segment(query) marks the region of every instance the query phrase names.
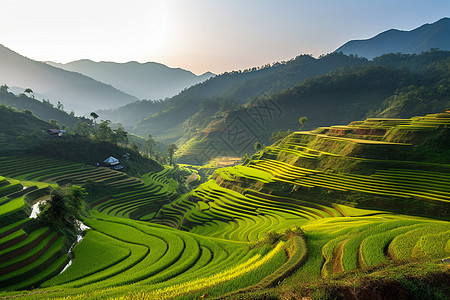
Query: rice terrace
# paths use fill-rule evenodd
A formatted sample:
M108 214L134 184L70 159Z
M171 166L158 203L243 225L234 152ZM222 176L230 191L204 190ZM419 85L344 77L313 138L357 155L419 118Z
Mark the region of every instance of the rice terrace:
M0 299L283 299L450 299L450 65L450 17L441 17L433 23L410 23L426 11L435 17L450 8L445 0L427 8L403 1L373 5L399 12L399 3L414 6L404 17L376 16L389 24L417 24L410 30L389 29L367 40L351 40L323 55L311 37L322 35L323 42L332 43L329 33L349 32L347 38L372 32L351 18L357 11L373 30L382 29L364 11L362 3L321 6L303 1L252 5L246 0L239 4L222 1L133 1L129 4L68 2L39 5L8 0L8 10L26 18L26 11L35 25L24 27L0 12L1 17L10 28L0 35L0 43L7 40L25 54L21 55L0 44ZM279 61L275 60L301 48L297 41L296 33L317 52ZM320 17L327 30L317 31L317 11L340 16L339 22ZM79 55L122 61L131 55L147 61L114 62L80 59ZM150 56L173 65L189 65L199 76L188 70L148 61ZM40 38L48 43L57 39L62 44L49 49L40 43ZM43 52L53 55L60 63L48 60ZM258 67L258 59L274 61ZM22 36L28 29L36 39ZM275 15L283 7L283 20ZM58 27L65 34L54 36ZM301 34L304 28L310 28L307 36ZM218 74L203 70L207 67Z
M158 172L146 173L139 178L102 167L95 167L38 156L17 157L11 156L1 157L1 272L0 281L3 297L58 298L112 298L167 299L175 297L199 298L203 295L233 297L276 287L282 282L288 286L295 281L306 283L322 278L333 278L338 274L383 268L401 268L400 262L432 261L450 256L450 225L448 218L450 195L450 167L444 164L410 161L389 156L414 146L409 139L424 132L432 134L450 125L450 112L409 119L371 119L342 126L295 132L260 151L240 165L217 169L206 182L184 195L176 196L176 182L167 176L175 170L169 166ZM65 271L61 271L70 259L67 238L29 218L31 205L67 182L90 186L103 185L101 190L88 199L89 211L81 218L88 227L82 241L73 248L73 262ZM362 130L366 133L375 128L387 131L385 135L357 135ZM30 286L39 290L26 291ZM339 170L330 169L335 165L339 166Z

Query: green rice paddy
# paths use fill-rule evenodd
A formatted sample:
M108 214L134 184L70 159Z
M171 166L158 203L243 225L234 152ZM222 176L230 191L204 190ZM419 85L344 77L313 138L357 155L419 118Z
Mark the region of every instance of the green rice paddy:
M87 299L119 298L130 299L200 298L206 294L211 297L232 296L235 290L252 291L282 284L308 283L337 274L363 269L393 261L400 263L413 260L434 261L450 256L450 224L444 212L438 219L395 209L396 203L422 203L431 207L448 208L450 204L450 168L446 165L406 162L390 158L360 157L355 155L357 147L383 147L378 149L397 149L401 143L383 140L402 130L422 131L449 125L450 118L430 115L406 120L369 119L344 126L325 128L311 132L296 132L252 158L248 164L219 169L205 182L187 194L178 195L178 184L172 177L173 167L167 167L159 173L148 173L138 178L108 169L42 157L0 157L0 274L0 297ZM50 192L51 188L68 182L84 185L97 185L103 188L89 199L90 214L82 221L91 228L84 233L84 239L73 248L73 263L60 274L69 259L67 242L59 235L29 219L31 203ZM357 195L374 206L381 202L380 208L354 207L360 203L348 202L344 195ZM340 171L330 167L333 160L346 167Z

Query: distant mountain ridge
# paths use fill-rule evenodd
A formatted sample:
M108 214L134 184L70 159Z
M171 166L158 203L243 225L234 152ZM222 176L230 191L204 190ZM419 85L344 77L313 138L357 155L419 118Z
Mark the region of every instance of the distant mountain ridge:
M64 106L65 110L73 110L78 114L88 113L100 108L111 108L127 104L138 100L137 98L118 90L110 85L108 85L76 72L71 72L40 62L32 60L17 53L0 44L0 84L25 88L30 88L37 94L43 95L53 103L60 101Z
M134 133L144 136L150 131L154 137L166 142L172 142L179 139L183 134L182 125L185 121L190 124L187 130L193 133L197 127L202 127L197 122L202 123L208 118L214 116L219 110L247 103L253 98L263 96L267 93L273 93L290 88L310 77L321 75L342 68L356 67L367 64L367 59L346 56L338 53L332 53L318 59L305 55L301 55L287 62L273 64L245 71L236 71L219 75L186 90L166 102L167 106L159 112L140 120L134 129ZM205 115L194 117L203 107L203 112L209 112ZM137 103L138 107L143 103ZM118 108L121 110L125 113L124 109ZM130 115L129 119L134 119Z
M425 24L417 28L410 31L403 31L395 29L391 29L381 33L369 39L363 40L351 40L334 51L341 52L348 55L353 54L371 59L389 53L417 54L434 48L447 51L450 50L450 18L446 17L441 19L434 23L430 24Z
M179 68L171 68L161 63L151 62L141 63L134 61L125 63L107 62L103 61L99 62L84 59L64 64L50 62L46 62L47 64L69 71L77 72L90 77L103 83L112 85L118 89L134 96L140 99L148 99L153 100L162 99L176 95L184 89L196 84L205 81L216 74L208 72L198 76L189 71Z

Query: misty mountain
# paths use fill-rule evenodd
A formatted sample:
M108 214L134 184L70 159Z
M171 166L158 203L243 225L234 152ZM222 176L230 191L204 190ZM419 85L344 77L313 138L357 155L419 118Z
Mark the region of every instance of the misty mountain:
M65 70L78 72L102 82L113 86L140 99L152 99L150 100L162 99L176 95L184 89L196 84L204 81L215 75L209 72L202 75L198 76L189 71L179 68L170 68L163 64L153 62L139 63L134 61L125 63L105 62L96 62L89 60L79 60L65 64L61 64L52 62L47 62L48 64Z
M14 86L26 88L31 88L37 94L43 95L53 103L61 102L64 106L65 110L72 110L79 114L83 114L101 108L111 108L120 106L138 100L137 98L118 90L111 86L100 82L79 73L66 71L41 62L35 61L20 55L0 44L0 84L5 84L9 86Z
M366 40L353 40L346 43L335 51L337 52L341 51L345 54L354 54L371 59L384 54L391 53L417 54L435 48L442 50L450 50L450 18L443 18L436 22L431 24L425 24L411 31L404 31L393 29L386 31Z
M23 93L20 93L16 95L10 91L5 91L4 89L0 89L0 104L10 107L12 107L20 111L31 111L33 115L40 119L45 121L50 122L50 120L56 120L60 126L73 127L76 123L85 122L91 123L92 121L83 117L77 117L62 110L56 107L48 101L44 101L42 102L38 100L28 96Z
M214 115L218 110L244 104L267 93L274 93L294 86L311 77L323 74L342 68L360 66L367 64L367 59L347 56L339 53L332 53L318 59L305 55L301 55L287 62L279 62L259 68L253 68L248 70L229 72L211 78L203 83L193 86L165 102L166 106L160 111L140 121L134 131L137 134L144 136L150 133L156 138L162 139L167 142L172 142L183 136L187 139L195 130L194 125L189 125L187 131L183 132L182 127L183 122L190 122L198 112L202 110L202 115L195 124L200 123ZM206 106L213 106L207 109L201 109Z
M99 115L100 119L111 120L116 123L119 123L128 128L134 127L140 120L145 118L149 116L162 110L167 104L165 100L158 100L154 101L150 100L139 100L118 108L105 110L98 110L95 112Z

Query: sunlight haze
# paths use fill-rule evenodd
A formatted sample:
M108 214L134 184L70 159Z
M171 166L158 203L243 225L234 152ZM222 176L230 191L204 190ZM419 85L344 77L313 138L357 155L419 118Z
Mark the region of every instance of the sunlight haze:
M0 15L0 44L33 59L43 61L49 60L64 63L81 59L122 62L133 61L145 62L150 61L159 62L172 67L180 67L199 74L209 71L216 73L258 66L277 61L290 59L300 54L312 54L316 56L332 52L350 39L365 39L391 28L410 30L422 24L435 22L450 11L450 1L329 1L281 1L263 0L227 1L187 0L153 1L131 0L127 1L85 0L49 0L41 1L19 0L3 0Z

